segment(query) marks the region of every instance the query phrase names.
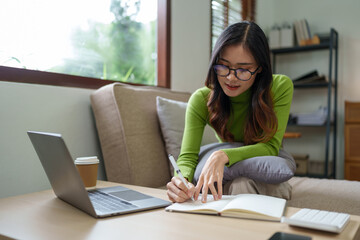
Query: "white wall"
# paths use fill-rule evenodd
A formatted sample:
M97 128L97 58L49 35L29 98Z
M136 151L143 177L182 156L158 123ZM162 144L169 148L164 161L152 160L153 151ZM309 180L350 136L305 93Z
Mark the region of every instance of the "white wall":
M91 109L89 96L93 90L73 88L4 82L0 82L0 165L0 198L10 196L48 189L50 185L44 171L33 147L26 133L29 130L60 133L62 134L73 158L84 156L92 156L97 155L101 159L101 154L96 133L95 124ZM105 174L102 162L101 163L99 173L99 179L105 179Z
M210 0L173 0L171 4L171 86L172 90L192 92L197 89L204 86L206 76L210 57Z

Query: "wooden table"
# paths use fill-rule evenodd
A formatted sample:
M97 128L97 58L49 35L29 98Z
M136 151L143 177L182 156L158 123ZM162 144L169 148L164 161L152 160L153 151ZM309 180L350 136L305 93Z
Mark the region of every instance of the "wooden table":
M0 199L0 239L74 239L177 239L181 240L220 239L267 239L274 233L278 231L307 235L315 239L359 239L360 216L351 216L351 221L341 234L335 234L293 227L277 222L271 222L212 216L206 215L166 212L163 208L159 209L100 219L96 219L77 209L57 198L51 189L40 192ZM133 186L122 184L122 185L156 197L167 199L165 190ZM119 185L114 183L99 181L97 186L104 187ZM291 215L300 209L288 208L285 215Z

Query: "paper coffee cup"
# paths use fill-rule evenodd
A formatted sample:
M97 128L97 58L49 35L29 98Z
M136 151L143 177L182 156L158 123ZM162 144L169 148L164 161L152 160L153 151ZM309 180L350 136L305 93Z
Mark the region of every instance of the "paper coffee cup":
M82 157L76 158L75 163L76 166L81 177L86 188L92 188L96 186L98 169L99 161L97 157L96 156L92 156L90 157Z

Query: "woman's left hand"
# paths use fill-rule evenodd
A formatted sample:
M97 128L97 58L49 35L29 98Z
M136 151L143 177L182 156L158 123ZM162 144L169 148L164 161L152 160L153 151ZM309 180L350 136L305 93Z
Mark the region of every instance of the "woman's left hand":
M222 151L220 150L212 153L211 155L205 164L200 175L198 182L195 188L196 188L194 198L197 199L201 189L202 191L202 202L207 202L207 195L209 188L215 200L221 199L222 195L222 184L224 169L225 164L229 162L228 156ZM214 182L217 182L218 191L216 190Z

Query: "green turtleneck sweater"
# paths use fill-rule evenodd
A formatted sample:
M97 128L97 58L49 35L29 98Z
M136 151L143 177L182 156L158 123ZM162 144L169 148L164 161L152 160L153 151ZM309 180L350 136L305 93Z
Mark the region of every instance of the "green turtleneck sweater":
M280 148L283 136L285 132L289 116L293 93L293 85L291 79L283 75L273 75L273 82L271 88L274 105L274 109L278 122L278 128L276 133L271 140L265 143L258 143L241 147L221 150L226 153L229 159L228 167L242 160L258 156L277 156ZM209 114L207 106L207 102L210 91L208 87L203 87L194 92L190 98L187 106L184 133L181 147L181 151L177 163L183 175L191 182L198 162L198 155L205 125L208 124ZM234 120L234 124L230 126L229 130L234 136L236 142L243 142L245 121L248 111L251 94L250 89L235 97L230 97L233 113L230 117ZM220 142L222 140L217 136Z

